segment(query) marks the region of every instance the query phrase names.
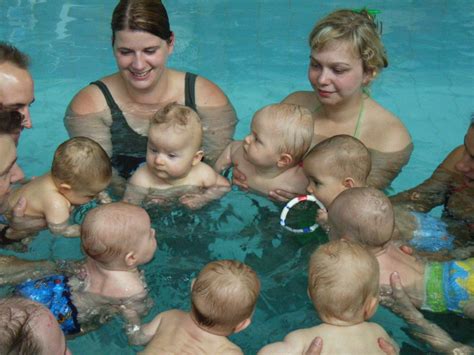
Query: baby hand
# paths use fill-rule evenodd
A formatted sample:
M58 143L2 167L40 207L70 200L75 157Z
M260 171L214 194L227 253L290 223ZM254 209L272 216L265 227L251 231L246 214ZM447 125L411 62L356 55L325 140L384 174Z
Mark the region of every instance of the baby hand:
M202 194L185 194L179 198L180 203L192 210L201 208L205 205L211 200Z
M99 193L96 198L98 203L101 204L107 204L113 202L111 197L110 196L107 191L104 190Z

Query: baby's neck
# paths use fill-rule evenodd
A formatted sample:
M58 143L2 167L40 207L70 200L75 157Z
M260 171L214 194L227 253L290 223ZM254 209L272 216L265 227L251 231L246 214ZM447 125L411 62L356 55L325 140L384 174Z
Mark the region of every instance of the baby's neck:
M365 322L364 318L362 316L360 317L354 317L354 319L348 320L349 321L339 319L334 317L325 317L323 321L324 323L332 326L343 327L347 327L359 325Z
M199 328L199 330L208 334L212 336L227 337L232 334L232 332L220 331L212 329L213 328L206 327L200 324L195 318L192 311L188 313L190 321L191 320L195 327Z
M134 267L130 267L124 266L123 267L107 265L99 262L89 257L88 257L85 264L89 272L95 273L99 273L103 275L106 275L114 273L119 273L138 274L139 272L138 268Z

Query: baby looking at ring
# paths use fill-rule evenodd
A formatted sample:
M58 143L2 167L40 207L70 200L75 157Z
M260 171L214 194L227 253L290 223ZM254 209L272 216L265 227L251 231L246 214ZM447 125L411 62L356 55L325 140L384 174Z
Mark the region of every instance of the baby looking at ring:
M246 182L250 190L267 196L270 191L280 189L297 194L304 194L308 182L300 165L299 165L311 144L314 130L314 120L309 110L301 106L290 104L274 104L263 107L254 114L251 125L251 132L241 141L235 141L228 145L218 159L214 167L216 171L221 172L232 166L237 167L246 177Z
M199 208L212 200L220 197L229 190L230 184L226 179L215 172L212 168L202 161L204 153L201 147L203 130L199 115L191 108L175 103L170 103L156 113L152 119L149 129L146 157L146 164L141 165L129 179L123 200L139 205L142 201L166 204L175 199L190 208Z

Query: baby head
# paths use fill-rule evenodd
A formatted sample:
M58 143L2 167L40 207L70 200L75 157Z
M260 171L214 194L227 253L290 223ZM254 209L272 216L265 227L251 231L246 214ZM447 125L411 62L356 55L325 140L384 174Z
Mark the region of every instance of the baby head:
M170 103L156 113L151 122L148 134L148 141L146 158L148 165L155 175L163 179L172 178L180 178L187 175L194 165L198 164L202 160L203 152L201 149L202 139L202 127L200 119L197 113L190 108L176 103Z
M91 139L84 137L74 137L61 144L57 149L54 155L51 171L51 175L60 193L74 205L79 205L87 203L91 200L100 192L107 188L110 182L112 174L112 170L110 160L106 153L100 145Z
M393 206L387 196L381 191L373 188L365 187L360 187L347 190L341 193L334 201L329 208L328 212L329 234L330 239L340 239L342 238L355 241L373 250L379 249L392 239L392 235L395 227Z
M209 263L202 270L192 284L192 296L191 294L192 305L191 316L198 326L212 333L226 336L243 330L250 324L260 290L260 283L257 274L248 266L238 261L232 260L222 260Z
M314 121L313 117L308 109L304 107L292 104L274 104L263 107L255 113L252 120L251 131L244 139L243 145L245 158L255 166L272 168L276 165L279 169L288 169L294 166L300 162L310 146L313 138L314 126Z
M6 134L0 134L0 203L7 196L11 188L11 184L19 181L24 178L23 172L17 164L17 156L16 147L14 142L11 136Z
M360 245L346 240L337 240L321 245L311 256L309 265L308 284L308 291L311 299L322 321L334 325L352 325L362 322L371 318L375 312L378 304L379 282L379 265L374 256Z
M15 143L15 145L18 145L20 134L23 128L22 124L24 117L20 112L16 111L6 111L0 110L0 134L7 134L11 136Z
M333 12L317 22L309 36L309 44L312 51L312 55L334 45L347 44L349 49L356 58L360 58L361 60L364 73L369 74L367 84L384 68L388 66L388 59L373 15L365 10L358 11L341 9Z
M11 297L0 300L0 354L36 354L40 355L59 354L72 354L67 347L65 336L53 314L46 308L42 305L26 298L16 297Z
M102 205L91 210L86 216L81 226L81 237L82 247L85 253L91 258L108 269L115 270L124 270L133 269L140 265L148 262L153 258L157 244L155 236L155 231L151 228L151 224L149 216L143 208L123 202L116 202L108 204Z
M309 180L307 191L319 199L327 208L338 195L340 193L348 188L366 186L368 176L371 169L371 160L370 153L363 143L354 137L347 135L337 135L322 141L313 147L305 157L303 163L303 169Z

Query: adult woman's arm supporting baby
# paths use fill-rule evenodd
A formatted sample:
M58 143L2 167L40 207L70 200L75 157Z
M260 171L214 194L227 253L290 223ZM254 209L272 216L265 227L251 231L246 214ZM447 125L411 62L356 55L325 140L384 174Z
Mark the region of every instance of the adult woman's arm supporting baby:
M394 312L402 317L410 325L412 334L417 338L428 344L437 352L449 354L470 354L474 353L474 348L455 341L442 329L437 325L426 320L423 315L412 303L402 286L399 274L395 272L390 275L391 289L383 288L381 301L383 305L388 306Z

